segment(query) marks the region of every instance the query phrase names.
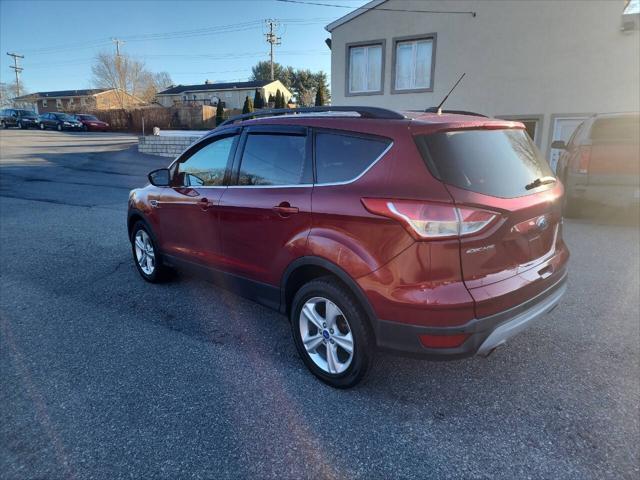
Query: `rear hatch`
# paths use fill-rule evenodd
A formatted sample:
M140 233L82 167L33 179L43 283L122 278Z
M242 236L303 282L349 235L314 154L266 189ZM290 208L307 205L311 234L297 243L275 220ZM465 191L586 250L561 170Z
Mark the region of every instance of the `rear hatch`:
M459 209L466 207L491 212L496 216L487 227L472 235L460 237L460 255L463 279L476 303L476 316L481 317L496 313L525 302L550 286L561 276L566 258L561 229L561 202L563 187L524 130L499 128L495 129L473 129L445 131L416 137L416 141L432 173L444 183ZM564 251L565 257L557 256L560 250Z
M590 132L591 145L583 147L586 151L589 158L587 167L588 175L588 184L593 185L632 185L637 186L640 173L640 116L636 114L597 118L594 122Z

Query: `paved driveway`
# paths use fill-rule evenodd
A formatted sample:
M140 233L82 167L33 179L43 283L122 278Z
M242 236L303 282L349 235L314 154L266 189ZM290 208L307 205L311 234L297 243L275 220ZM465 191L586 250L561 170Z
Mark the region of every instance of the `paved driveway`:
M125 222L127 190L145 182L145 172L166 164L168 160L136 154L134 137L106 134L81 134L8 130L0 132L0 477L4 479L231 478L527 478L600 479L639 478L639 457L639 238L637 227L568 220L564 232L573 254L568 294L557 310L489 358L436 363L382 354L367 382L349 391L336 391L316 381L304 368L292 344L284 317L200 280L183 276L166 285L150 285L140 279L131 261Z

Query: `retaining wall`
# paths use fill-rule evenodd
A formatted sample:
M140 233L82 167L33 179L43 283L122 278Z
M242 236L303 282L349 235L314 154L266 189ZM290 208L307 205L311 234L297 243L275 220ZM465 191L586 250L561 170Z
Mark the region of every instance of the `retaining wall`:
M141 153L175 158L194 142L201 138L202 134L192 135L185 134L184 136L171 135L167 136L158 135L154 136L143 136L139 137L138 150Z

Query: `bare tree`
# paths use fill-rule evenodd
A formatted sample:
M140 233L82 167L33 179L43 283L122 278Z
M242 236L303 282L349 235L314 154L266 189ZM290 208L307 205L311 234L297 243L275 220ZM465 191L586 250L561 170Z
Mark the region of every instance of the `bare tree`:
M14 99L17 95L17 87L15 82L8 83L0 82L0 107L10 107L15 106ZM20 88L19 88L21 96L29 94L25 88L23 83L20 81Z
M144 62L124 54L119 55L107 53L100 53L96 57L92 70L94 83L98 88L116 89L116 96L121 108L125 109L128 104L126 95L132 95L147 101L152 101L158 90L155 82L159 79L161 83L171 78L165 71L160 74L154 74L146 69ZM156 79L156 75L160 76Z

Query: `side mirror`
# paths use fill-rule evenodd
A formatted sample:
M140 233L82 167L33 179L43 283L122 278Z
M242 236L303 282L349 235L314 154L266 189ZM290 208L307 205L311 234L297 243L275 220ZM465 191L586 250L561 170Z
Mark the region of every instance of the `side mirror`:
M161 168L163 169L158 169L153 171L148 174L148 179L151 184L155 186L162 187L166 187L170 185L170 176L169 169L165 168Z
M566 150L567 148L565 141L561 140L556 140L552 142L551 147L551 148L555 149L559 149Z

